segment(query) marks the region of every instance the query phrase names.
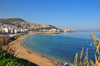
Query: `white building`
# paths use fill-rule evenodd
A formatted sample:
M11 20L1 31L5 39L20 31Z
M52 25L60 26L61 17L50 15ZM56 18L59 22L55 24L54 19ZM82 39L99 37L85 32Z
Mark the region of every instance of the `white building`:
M47 29L43 29L42 32L48 32L48 30Z
M46 30L48 29L43 29L39 31L42 32L58 32L56 31L60 32L61 31L56 29L52 29Z
M24 32L28 32L28 29L24 29Z
M14 26L4 25L6 26L0 26L0 33L4 33L13 34L20 32L18 33L28 32L28 29L22 28L24 29L19 28L18 30L18 27Z
M14 29L12 28L11 27L11 32L9 33L13 34L14 33Z
M17 29L14 29L14 33L13 31L14 34L17 33Z
M51 29L51 32L57 32L57 29Z
M58 29L57 32L62 32L62 30Z
M4 33L4 28L1 28L2 33Z
M4 33L8 33L8 28L4 28L3 31L4 29Z

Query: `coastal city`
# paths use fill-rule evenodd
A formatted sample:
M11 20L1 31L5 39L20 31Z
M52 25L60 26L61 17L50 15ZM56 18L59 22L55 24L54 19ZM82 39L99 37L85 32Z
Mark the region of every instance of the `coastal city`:
M54 66L53 65L53 64L52 63L56 64L54 65L59 65L57 66L64 64L64 63L65 62L59 62L57 59L57 62L55 62L53 61L51 64L51 60L50 62L49 60L50 63L49 65L44 63L46 62L45 61L47 62L48 60L46 59L45 58L43 62L42 60L40 58L43 58L44 55L43 54L37 55L31 51L27 49L23 50L22 50L24 46L25 47L27 47L23 44L19 42L23 42L23 41L26 37L26 36L30 35L39 34L59 34L65 32L77 32L73 30L66 30L60 29L52 25L48 24L47 25L41 24L31 23L24 20L20 18L1 18L0 21L0 37L1 41L0 39L1 44L0 45L0 49L1 49L4 51L8 52L12 54L17 53L17 54L20 53L20 50L21 50L21 53L25 53L23 54L28 55L32 54L32 56L29 56L35 59L32 60L34 60L38 58L35 57L36 56L38 56L39 59L38 60L42 61L43 63L43 66L46 65ZM69 64L69 66L73 66L73 64ZM15 48L18 48L16 52ZM21 55L19 54L20 57L22 57L22 54ZM40 63L41 62L35 61L36 62ZM6 46L4 47L2 48L2 46ZM65 63L65 65L67 65L67 63ZM17 56L19 55L14 54ZM35 56L34 56L33 56L34 54Z
M0 0L0 66L100 66L100 0Z
M24 21L23 19L17 18L2 18L4 19L0 19L0 34L10 34L23 33L29 33L27 32L32 31L45 32L77 32L73 30L67 30L59 29L49 24L45 25L41 24L37 24ZM6 24L6 22L7 22L7 23Z

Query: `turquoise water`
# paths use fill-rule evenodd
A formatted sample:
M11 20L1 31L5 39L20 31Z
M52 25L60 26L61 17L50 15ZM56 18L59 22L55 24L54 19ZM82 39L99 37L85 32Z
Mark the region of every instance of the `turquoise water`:
M74 63L74 60L73 60L76 53L77 52L78 52L80 56L80 53L84 45L84 55L82 56L85 56L85 52L88 47L89 51L88 49L89 53L89 57L94 60L94 55L96 52L95 53L95 48L94 44L91 48L90 44L91 44L93 40L92 37L88 40L89 37L92 32L75 32L73 33L69 33L53 34L49 35L45 34L40 34L28 35L27 37L23 42L25 45L26 46L31 49L44 54L48 55L61 60L66 62L73 63ZM99 39L100 35L100 32L95 32L96 35Z

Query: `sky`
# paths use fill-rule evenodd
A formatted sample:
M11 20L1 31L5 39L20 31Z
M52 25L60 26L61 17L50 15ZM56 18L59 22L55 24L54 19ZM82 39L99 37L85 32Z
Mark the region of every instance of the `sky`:
M77 29L81 30L82 29L87 29L85 30L91 29L91 30L95 29L99 30L100 28L100 0L0 0L0 18L21 18L25 20L26 21L39 24L50 24L62 29Z

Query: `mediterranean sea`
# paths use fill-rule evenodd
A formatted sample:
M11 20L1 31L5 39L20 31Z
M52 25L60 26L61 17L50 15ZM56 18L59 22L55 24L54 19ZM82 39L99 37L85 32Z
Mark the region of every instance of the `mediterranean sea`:
M91 48L90 44L94 41L93 40L92 36L88 41L88 39L92 32L87 32L83 31L85 32L73 32L69 33L53 34L38 34L28 35L23 41L24 45L30 49L37 52L41 54L43 54L47 55L48 58L49 56L55 59L58 59L65 62L72 63L73 65L74 61L74 58L77 51L79 54L80 55L82 49L84 46L84 52L83 56L85 56L85 52L88 47L89 58L93 60L95 59L95 58L94 54L96 53L95 50L96 50L94 45L93 44ZM95 34L99 39L100 35L100 32L95 32Z

